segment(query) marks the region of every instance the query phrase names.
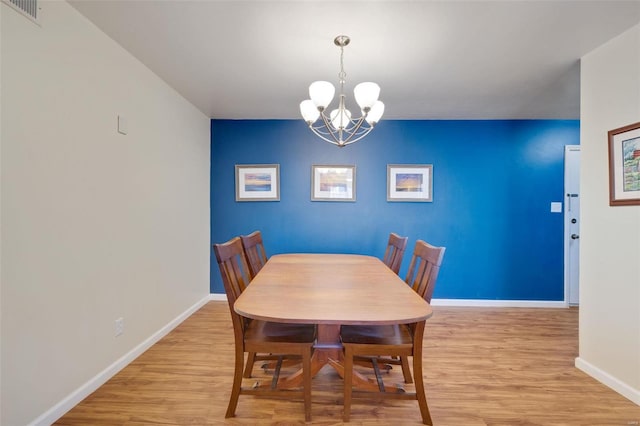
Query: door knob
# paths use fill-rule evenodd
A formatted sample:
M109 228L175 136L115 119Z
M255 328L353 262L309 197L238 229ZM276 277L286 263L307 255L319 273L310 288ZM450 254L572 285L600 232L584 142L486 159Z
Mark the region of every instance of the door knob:
M579 235L576 234L572 234L571 237L571 239L575 239L573 240L579 239Z

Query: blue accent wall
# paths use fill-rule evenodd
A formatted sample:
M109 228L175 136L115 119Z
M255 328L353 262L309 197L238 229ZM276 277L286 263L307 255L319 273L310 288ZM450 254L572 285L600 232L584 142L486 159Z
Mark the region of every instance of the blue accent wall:
M419 239L447 248L434 298L563 301L563 214L550 213L551 201L563 201L564 145L579 144L579 120L405 121L384 120L363 140L345 148L335 147L315 137L301 120L211 120L211 240L214 244L257 229L262 232L268 255L290 252L317 252L358 253L382 257L390 231L410 238L400 274L404 278L415 241ZM433 203L386 202L387 164L433 164ZM280 202L235 202L235 164L265 164L280 163ZM311 168L312 164L347 164L356 166L356 202L311 202ZM215 257L211 252L211 293L224 293Z

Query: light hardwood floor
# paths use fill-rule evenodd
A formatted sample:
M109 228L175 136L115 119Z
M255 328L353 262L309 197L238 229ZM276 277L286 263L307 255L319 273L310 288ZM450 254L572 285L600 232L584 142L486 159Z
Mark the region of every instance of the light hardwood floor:
M439 426L510 425L639 425L640 407L573 367L577 355L578 309L539 309L434 307L434 317L428 320L424 343L424 367L427 396L434 424ZM134 425L289 424L304 423L303 402L242 396L234 419L224 419L233 374L233 331L226 302L210 302L58 421L57 425ZM350 424L420 424L420 415L416 401L375 401L354 400ZM334 370L327 366L313 380L312 424L341 424L342 383ZM401 371L398 367L389 376L389 381L402 383ZM254 381L266 376L257 365L254 371Z

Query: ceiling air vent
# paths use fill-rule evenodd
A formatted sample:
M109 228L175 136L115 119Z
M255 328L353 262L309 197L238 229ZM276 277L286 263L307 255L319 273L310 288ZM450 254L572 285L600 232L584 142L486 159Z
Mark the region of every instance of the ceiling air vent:
M5 3L9 5L19 12L38 24L38 13L39 9L38 4L38 0L1 0Z

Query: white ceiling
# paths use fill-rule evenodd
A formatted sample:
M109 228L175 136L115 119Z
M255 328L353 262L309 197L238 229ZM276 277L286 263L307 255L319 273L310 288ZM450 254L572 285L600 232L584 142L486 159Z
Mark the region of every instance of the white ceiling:
M337 85L340 50L332 43L336 35L345 34L352 37L344 55L348 107L353 101L352 88L361 81L375 81L381 86L381 98L387 107L383 119L444 119L579 118L579 58L640 21L640 0L624 1L541 0L535 1L301 1L277 2L273 1L105 0L70 0L71 4L209 117L223 119L299 118L299 103L308 97L308 85L314 80L328 80Z

